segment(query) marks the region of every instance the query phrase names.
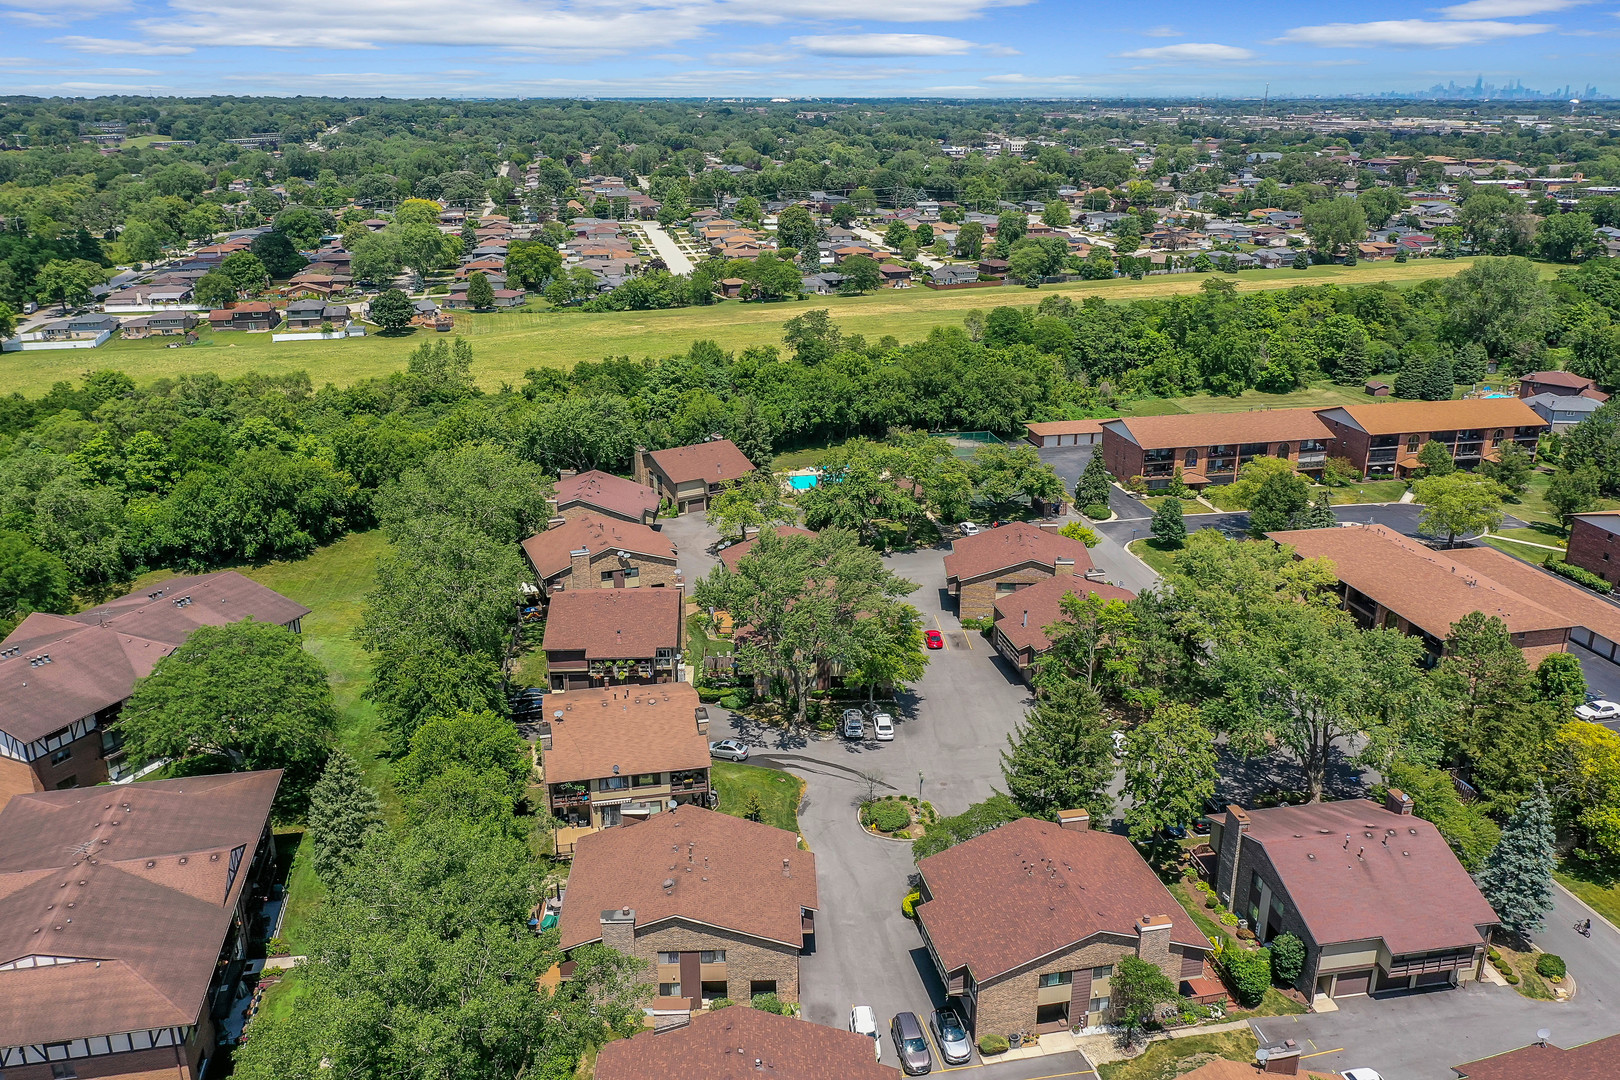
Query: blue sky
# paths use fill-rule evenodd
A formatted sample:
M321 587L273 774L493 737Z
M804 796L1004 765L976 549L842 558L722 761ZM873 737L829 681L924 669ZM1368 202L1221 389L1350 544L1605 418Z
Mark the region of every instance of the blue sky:
M511 96L747 95L1102 96L1211 94L1258 96L1269 81L1273 96L1420 89L1441 81L1522 81L1537 90L1590 83L1620 97L1620 4L1613 0L1473 0L1431 7L1418 3L1323 3L1316 0L1122 3L1069 0L312 0L0 0L0 93L64 94L175 93Z

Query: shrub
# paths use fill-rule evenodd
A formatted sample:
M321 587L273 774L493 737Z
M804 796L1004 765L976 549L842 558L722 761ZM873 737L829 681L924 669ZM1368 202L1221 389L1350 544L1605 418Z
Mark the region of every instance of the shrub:
M916 916L915 907L921 898L920 890L913 890L905 895L902 902L902 911L904 916L909 919L914 919Z
M1111 508L1106 504L1092 504L1082 508L1082 514L1089 519L1094 520L1104 520L1112 516Z
M785 1016L788 1012L788 1006L780 1000L776 993L769 993L754 996L751 1001L751 1006L756 1010Z
M1291 986L1299 979L1306 957L1306 951L1301 939L1290 933L1284 933L1275 937L1267 944L1270 951L1273 977L1280 986Z
M909 826L911 820L909 810L904 803L888 800L882 800L870 805L870 821L879 831L892 832L903 830Z
M731 710L738 710L744 707L746 703L744 699L735 694L728 694L720 699L718 703L721 707Z
M273 937L267 941L266 946L267 955L272 956L284 956L289 955L291 951L291 947L289 943L280 937Z
M1564 960L1556 954L1542 953L1537 958L1535 965L1537 973L1547 978L1563 978L1567 970Z
M969 618L959 620L964 630L973 631L988 631L994 622L991 618L985 617L983 618Z
M1501 957L1499 951L1492 947L1488 948L1488 959L1493 965L1500 961Z
M708 1007L710 1011L715 1011L735 1005L734 1000L723 997L711 1001Z
M1235 927L1238 920L1236 914L1231 912L1222 910L1218 916L1218 920L1222 925L1230 927Z
M1271 984L1271 970L1270 953L1266 950L1255 950L1232 948L1223 953L1220 963L1228 984L1240 1004L1248 1009L1260 1004Z
M998 1055L1009 1051L1009 1042L1004 1036L992 1033L983 1035L978 1040L978 1048L981 1054L988 1056Z
M720 688L698 687L697 692L701 702L708 703L717 703L732 693L730 689Z
M1610 592L1611 586L1607 581L1598 575L1560 559L1554 554L1549 554L1544 561L1544 567L1585 587L1606 595Z
M1520 977L1510 971L1504 974L1505 981L1510 985L1517 985L1521 982Z

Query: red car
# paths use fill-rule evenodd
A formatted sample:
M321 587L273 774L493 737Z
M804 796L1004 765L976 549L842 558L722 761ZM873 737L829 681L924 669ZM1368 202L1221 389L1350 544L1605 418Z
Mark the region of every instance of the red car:
M928 649L933 650L943 649L943 639L941 633L937 630L929 630L925 632L925 642Z

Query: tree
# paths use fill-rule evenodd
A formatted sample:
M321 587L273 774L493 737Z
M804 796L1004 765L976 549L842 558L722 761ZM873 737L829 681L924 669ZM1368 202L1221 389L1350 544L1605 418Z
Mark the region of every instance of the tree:
M404 292L398 289L392 288L384 291L371 301L369 307L370 318L382 327L384 333L398 333L407 329L415 313L414 307Z
M1537 266L1521 258L1481 258L1446 282L1440 293L1446 301L1444 313L1446 336L1455 343L1476 342L1484 347L1489 357L1499 363L1514 364L1528 362L1545 339L1553 302L1547 286L1541 282Z
M1078 682L1098 694L1145 706L1139 687L1139 636L1134 608L1119 599L1104 599L1082 585L1060 598L1058 620L1042 628L1050 643L1048 649L1037 659L1034 682L1037 688L1050 687L1060 689L1069 682Z
M790 351L795 361L802 364L811 365L823 362L831 358L841 345L842 335L836 323L831 319L830 312L823 308L808 311L787 321L783 326L783 343Z
M293 242L283 233L273 231L258 236L250 244L249 251L259 259L272 279L287 279L308 263Z
M487 310L492 308L494 304L494 293L486 275L481 272L476 271L470 274L467 295L469 304L476 310Z
M336 224L327 212L300 205L293 205L276 215L273 226L273 231L286 237L296 249L304 250L313 249L320 243L322 236L330 232Z
M1586 465L1575 469L1559 468L1553 474L1545 497L1549 507L1557 514L1560 521L1567 530L1573 516L1593 510L1598 505L1603 475L1595 465Z
M1502 522L1504 489L1493 480L1478 474L1453 471L1429 476L1417 481L1414 487L1414 500L1423 505L1419 523L1424 531L1446 534L1447 545L1454 545L1459 534L1483 534Z
M1457 470L1451 450L1446 444L1431 439L1424 443L1417 456L1418 465L1415 474L1422 478L1436 478L1449 476Z
M1536 675L1539 697L1565 714L1572 713L1574 708L1586 701L1587 683L1579 657L1567 652L1557 652L1546 655L1536 667Z
M396 784L408 796L420 791L437 777L456 769L464 769L484 778L485 786L496 789L514 801L521 797L532 770L533 758L526 742L509 719L495 712L463 712L430 718L411 737L409 752L398 761L394 773Z
M1281 986L1294 986L1302 973L1306 958L1306 949L1300 938L1290 932L1284 932L1272 938L1267 944L1267 948L1270 953L1273 979Z
M1074 495L1075 503L1087 517L1097 520L1107 518L1112 512L1108 508L1112 479L1104 463L1100 452L1094 451L1076 484Z
M1159 708L1154 714L1127 734L1124 791L1131 801L1124 815L1132 840L1142 843L1166 828L1188 826L1204 812L1204 803L1215 794L1217 755L1214 733L1206 727L1197 708L1176 702Z
M1026 816L1008 796L998 791L983 802L974 804L959 815L939 818L925 829L924 835L912 843L913 858L917 861L990 831L1004 824L1021 819Z
M1008 272L1020 280L1027 288L1037 288L1041 283L1047 264L1046 254L1038 247L1030 246L1021 246L1011 252L1008 261Z
M515 545L544 528L551 515L552 483L540 466L523 459L507 447L485 443L470 443L431 455L378 491L373 504L377 520L392 541L403 547L416 547L449 524L467 527L498 542Z
M311 791L308 815L308 826L312 844L314 869L323 882L331 882L356 859L370 833L382 825L377 793L364 785L359 768L347 752L340 748L330 754L319 780Z
M854 255L844 260L839 269L845 276L844 286L856 292L865 293L879 288L881 284L881 274L878 263L870 257L862 255Z
M1297 524L1310 507L1309 482L1291 468L1286 472L1278 471L1267 474L1249 501L1249 529L1251 536L1262 537L1268 532L1290 528Z
M1054 228L1065 228L1071 223L1072 218L1070 210L1067 204L1061 200L1046 202L1041 219L1043 223Z
M223 271L215 270L203 274L192 286L193 295L197 302L214 309L224 308L235 302L239 297L238 289Z
M1496 483L1511 497L1516 499L1524 494L1528 488L1530 479L1534 472L1534 461L1530 453L1514 442L1508 441L1498 445L1498 460L1482 462L1480 470L1484 475Z
M1558 729L1549 766L1553 798L1564 820L1573 824L1578 843L1577 857L1601 865L1611 865L1620 853L1620 736L1602 726L1579 720L1569 720Z
M1522 939L1543 928L1545 917L1553 909L1552 874L1556 866L1555 836L1550 802L1539 781L1530 795L1522 801L1504 828L1499 842L1476 877L1477 883L1499 918L1504 929Z
M706 520L724 538L739 541L745 538L748 530L792 523L795 519L793 508L783 499L780 482L766 470L756 470L743 477L725 484L721 492L710 497Z
M1476 253L1500 256L1518 255L1527 251L1533 238L1534 220L1521 200L1506 191L1495 188L1476 188L1463 202L1458 215L1458 225Z
M1584 213L1556 213L1543 219L1537 229L1536 244L1543 258L1560 262L1576 262L1603 253L1591 217Z
M166 758L186 773L280 768L288 771L277 799L286 809L295 806L306 794L327 754L337 715L325 669L302 646L299 636L277 624L246 621L199 628L137 684L116 722L131 761L143 763Z
M1500 828L1479 806L1461 802L1452 775L1446 770L1396 759L1385 770L1388 786L1396 788L1412 799L1414 815L1433 823L1468 871L1476 872L1499 840Z
M1151 526L1151 536L1161 547L1179 548L1187 541L1187 531L1179 498L1167 498L1155 512Z
M0 301L0 340L14 335L16 324L15 320L16 312L10 305Z
M1015 445L992 443L977 449L969 465L973 485L973 502L985 508L992 517L1002 518L1021 502L1054 504L1061 502L1067 488L1051 464L1042 461L1037 450L1028 444Z
M554 245L541 241L513 241L509 247L506 262L506 272L510 281L514 281L526 289L538 292L559 272L563 265L561 254Z
M1008 739L1008 748L1001 753L1001 770L1010 796L1027 815L1054 821L1060 810L1083 809L1100 818L1112 811L1112 799L1107 790L1115 771L1110 725L1102 715L1100 698L1091 690L1076 680L1057 681L1038 692L1036 703Z
M67 566L58 556L40 547L22 532L0 529L0 630L7 632L31 612L64 613L69 610L73 597Z
M777 231L777 241L780 246L814 254L821 235L820 231L809 210L799 204L785 208L778 216Z
M238 292L250 294L256 293L268 284L269 276L264 263L250 251L237 251L226 257L222 262L219 269Z
M903 219L896 218L888 225L884 235L884 245L892 250L899 250L911 237L911 230Z
M1362 204L1355 198L1342 196L1337 198L1317 201L1306 206L1303 213L1304 226L1314 248L1324 255L1331 256L1343 249L1350 249L1366 236L1367 220Z
M514 539L495 538L457 521L423 523L431 527L410 533L411 543L399 545L378 564L375 588L367 596L356 638L372 653L433 647L478 654L496 663L503 657L521 597L519 585L533 576L521 558Z
M105 281L106 275L98 264L82 259L52 259L44 264L39 270L34 283L36 293L42 302L59 301L64 311L69 307L87 302L91 296L91 289Z
M1152 1022L1159 1006L1179 1000L1178 983L1165 974L1158 966L1135 956L1125 955L1118 961L1109 983L1112 1003L1118 1017L1123 1022L1126 1045L1132 1045L1136 1032L1143 1031L1148 1023Z
M428 718L464 712L500 713L506 708L505 681L500 665L488 656L464 653L426 643L403 642L377 652L372 661L372 677L361 696L376 706L382 729L394 754L406 753L413 735Z
M955 248L957 256L969 260L978 260L982 255L985 230L981 222L965 222L959 229Z
M728 433L732 441L743 455L759 469L768 470L774 458L774 436L769 419L765 416L754 397L748 396L742 399L732 417Z

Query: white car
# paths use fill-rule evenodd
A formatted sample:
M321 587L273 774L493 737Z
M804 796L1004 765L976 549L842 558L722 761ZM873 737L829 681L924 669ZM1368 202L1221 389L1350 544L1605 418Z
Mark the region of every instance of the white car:
M959 523L958 527L961 534L965 536L977 535L981 531L980 526L970 521Z
M1591 721L1605 721L1620 718L1620 703L1604 699L1596 699L1577 707L1574 711L1576 716L1581 719Z
M1128 740L1126 736L1123 732L1116 731L1111 733L1114 755L1122 758L1126 756L1128 745Z
M892 741L895 737L895 730L892 716L884 712L877 712L873 718L874 737L878 741Z
M1382 1080L1381 1075L1373 1069L1363 1068L1353 1068L1342 1071L1341 1076L1346 1080Z
M870 1006L858 1005L852 1007L848 1027L851 1032L868 1036L873 1040L876 1060L880 1061L882 1045L880 1033L877 1026L875 1012Z

